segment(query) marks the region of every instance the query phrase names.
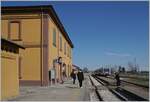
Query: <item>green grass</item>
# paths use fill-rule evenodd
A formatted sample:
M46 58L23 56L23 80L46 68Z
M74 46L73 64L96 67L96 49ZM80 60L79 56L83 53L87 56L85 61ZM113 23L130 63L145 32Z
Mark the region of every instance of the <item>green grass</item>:
M130 78L124 78L123 80L137 84L147 86L149 86L149 81L145 80L136 79Z
M137 84L144 85L145 86L149 86L149 73L124 73L126 74L122 73L121 72L120 77L124 78L124 80Z
M149 74L144 74L138 73L139 74L134 74L128 73L130 74L126 73L124 74L122 73L121 72L120 76L126 78L141 79L142 80L149 80Z

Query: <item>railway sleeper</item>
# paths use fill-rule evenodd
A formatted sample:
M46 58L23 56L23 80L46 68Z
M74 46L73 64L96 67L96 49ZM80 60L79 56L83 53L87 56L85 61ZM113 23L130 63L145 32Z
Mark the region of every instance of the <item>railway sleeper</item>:
M145 99L144 98L137 95L131 92L120 87L116 88L115 91L116 91L122 95L123 96L127 98L129 102L130 101L147 101L149 100Z
M99 82L97 78L97 80L91 76L90 75L91 84L92 82L95 87L95 91L97 95L97 97L98 97L100 101L119 101L121 100L117 97L111 92L110 91L110 90Z
M97 81L101 83L106 83L103 85L107 85L106 86L109 90L111 92L115 95L121 100L126 101L148 101L148 100L133 93L127 90L120 87L114 88L113 89L107 86L109 82L106 81L96 76L93 77L97 80Z

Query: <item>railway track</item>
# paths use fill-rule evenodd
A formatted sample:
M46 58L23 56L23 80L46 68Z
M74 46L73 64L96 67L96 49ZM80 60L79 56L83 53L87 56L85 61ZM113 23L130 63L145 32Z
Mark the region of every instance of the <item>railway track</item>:
M119 81L123 82L135 85L140 87L149 88L149 86L138 84L124 80L123 79ZM106 77L114 80L114 78L112 77L108 77L110 76Z
M108 88L108 90L118 97L120 100L125 101L146 101L150 100L144 97L142 97L138 95L133 92L129 91L131 90L126 90L125 88L121 87L117 87L114 85L110 84L110 82L101 78L97 76L93 76L95 75L92 76L100 83ZM97 96L100 97L100 96L101 95ZM130 84L132 83L127 83ZM141 85L140 87L142 87Z
M121 79L119 80L122 82L132 84L137 86L145 88L149 88L149 84L148 86L146 85L139 84L131 82L132 81L128 81ZM104 77L115 80L114 77L110 76L102 76ZM101 75L97 75L95 76L99 76ZM122 78L121 76L120 78Z

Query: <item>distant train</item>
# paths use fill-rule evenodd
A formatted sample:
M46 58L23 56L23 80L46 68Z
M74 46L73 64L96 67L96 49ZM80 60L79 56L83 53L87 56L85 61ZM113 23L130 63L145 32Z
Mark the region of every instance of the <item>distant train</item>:
M111 75L111 70L108 68L102 68L98 70L96 70L94 74L97 75L102 76L106 76L104 77Z

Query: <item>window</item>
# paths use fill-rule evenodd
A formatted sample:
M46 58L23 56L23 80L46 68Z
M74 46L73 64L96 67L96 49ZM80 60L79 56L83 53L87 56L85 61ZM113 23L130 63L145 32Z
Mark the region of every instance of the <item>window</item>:
M62 51L62 36L60 34L60 51Z
M70 48L69 55L70 53L69 57L71 58L71 46Z
M69 58L69 46L67 46L67 55Z
M11 21L9 24L9 39L14 40L21 40L21 25L19 21Z
M70 49L70 58L72 58L72 49Z
M54 27L53 32L53 44L56 48L56 29Z
M64 53L66 56L66 43L64 43Z
M69 46L69 58L71 56L70 52L71 48Z

